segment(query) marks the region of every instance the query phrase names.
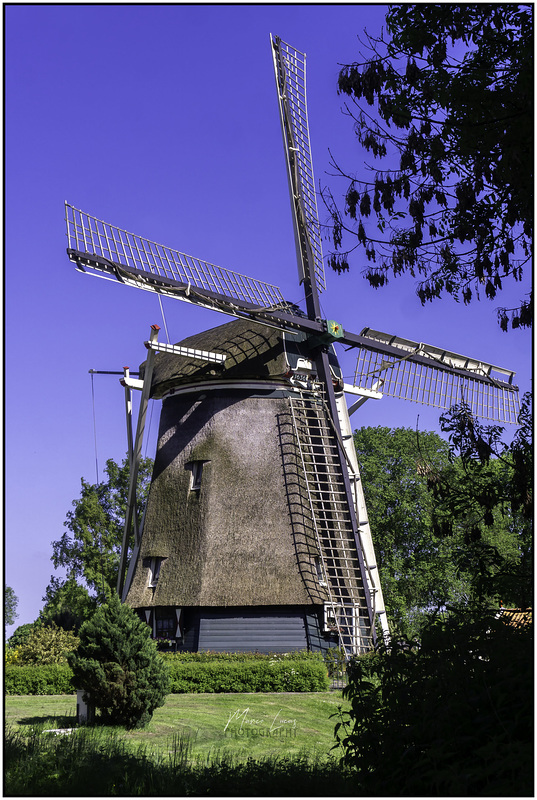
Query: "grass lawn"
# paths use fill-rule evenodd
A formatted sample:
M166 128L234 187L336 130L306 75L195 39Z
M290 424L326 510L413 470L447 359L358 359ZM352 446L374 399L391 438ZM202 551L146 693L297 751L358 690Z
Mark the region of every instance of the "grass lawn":
M121 737L134 746L142 744L149 750L170 750L174 737L188 736L192 745L192 756L203 759L221 753L229 753L235 761L245 761L250 756L257 759L267 755L295 755L301 753L322 756L328 754L334 743L333 731L337 720L329 718L340 706L349 707L341 698L341 691L323 693L175 694L168 695L164 706L156 710L147 728L139 731L121 731ZM5 719L15 729L21 726L36 725L46 728L75 727L76 695L56 695L52 696L5 696Z

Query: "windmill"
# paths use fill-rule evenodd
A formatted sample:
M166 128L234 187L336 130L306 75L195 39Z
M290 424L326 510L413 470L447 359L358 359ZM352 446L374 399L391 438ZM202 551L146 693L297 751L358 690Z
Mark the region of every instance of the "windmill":
M300 281L304 291L306 312L286 301L278 287L217 266L120 229L66 204L68 256L80 271L221 312L237 319L172 345L158 342L158 327L153 325L138 379L123 370L131 476L118 582L118 594L152 626L154 636L174 641L179 649L284 651L304 647L320 650L339 644L348 655L370 649L377 635L389 632L349 416L367 400L385 394L446 409L463 399L479 416L515 423L519 400L513 372L439 348L365 328L358 335L321 316L319 297L325 286L320 229L316 203L306 104L305 55L276 37L271 39ZM148 399L163 400L155 465L146 510L141 521L136 512L136 485ZM344 384L334 346L357 349L357 365L353 384ZM131 389L142 391L136 432L132 424ZM347 409L345 393L359 398Z

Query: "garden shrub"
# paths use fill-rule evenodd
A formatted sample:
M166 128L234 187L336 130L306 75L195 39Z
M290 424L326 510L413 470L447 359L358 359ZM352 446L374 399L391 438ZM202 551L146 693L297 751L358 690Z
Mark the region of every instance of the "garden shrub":
M5 665L8 665L20 663L19 659L20 651L20 646L11 647L8 643L5 648L4 658L5 660Z
M72 631L66 631L53 623L49 625L35 625L18 647L17 663L24 664L67 664L67 655L78 647L79 639Z
M170 677L170 691L174 693L186 693L205 692L209 693L230 692L305 692L326 691L329 687L329 681L323 661L315 659L285 660L255 659L236 661L223 659L211 661L186 661L166 659Z
M330 685L322 654L305 651L284 654L198 652L200 653L158 654L158 658L163 662L169 674L170 681L168 691L172 693L255 692L273 692L284 691L301 692L326 691ZM22 666L8 662L6 650L6 694L54 694L71 693L84 686L73 683L73 672L67 664L57 665L57 670L37 664Z
M76 653L70 654L69 661L77 688L84 690L84 701L101 711L101 721L108 723L123 725L127 728L144 727L150 720L155 709L163 704L168 690L168 671L163 660L157 651L156 644L150 637L150 630L131 608L121 603L117 595L113 595L108 602L99 608L90 620L86 621L80 629L80 644Z
M75 690L73 682L73 673L68 664L30 665L6 664L4 672L4 686L6 695L41 695L72 694Z

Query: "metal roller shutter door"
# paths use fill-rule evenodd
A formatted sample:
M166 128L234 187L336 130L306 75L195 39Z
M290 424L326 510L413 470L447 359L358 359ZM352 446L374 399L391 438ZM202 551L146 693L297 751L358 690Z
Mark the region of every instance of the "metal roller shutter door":
M231 651L287 652L291 650L305 649L307 645L305 618L304 612L277 612L260 616L250 613L227 615L221 612L206 612L201 614L198 650Z

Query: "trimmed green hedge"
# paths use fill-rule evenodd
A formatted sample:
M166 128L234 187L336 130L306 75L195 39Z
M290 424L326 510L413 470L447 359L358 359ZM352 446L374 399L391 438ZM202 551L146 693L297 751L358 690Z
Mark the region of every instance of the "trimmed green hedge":
M285 653L238 652L203 651L197 652L183 652L171 653L161 650L161 655L167 660L185 662L201 662L224 661L240 662L251 661L319 661L322 663L324 660L321 653L309 651L304 649Z
M171 693L268 692L304 692L327 691L330 685L326 667L322 661L314 660L295 660L287 659L280 661L232 661L220 660L216 662L189 662L173 661L169 659L168 664L170 675L170 689Z
M326 667L320 654L299 655L296 659L289 655L284 657L242 653L234 654L189 653L165 656L164 660L170 675L170 693L270 692L304 692L327 691L330 684ZM51 665L6 665L4 673L5 691L6 695L41 695L70 694L77 690L72 681L73 674L69 665L55 664Z
M73 674L71 668L66 664L32 665L13 665L5 665L4 675L5 695L42 695L71 694L76 690L72 683Z

